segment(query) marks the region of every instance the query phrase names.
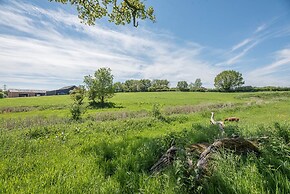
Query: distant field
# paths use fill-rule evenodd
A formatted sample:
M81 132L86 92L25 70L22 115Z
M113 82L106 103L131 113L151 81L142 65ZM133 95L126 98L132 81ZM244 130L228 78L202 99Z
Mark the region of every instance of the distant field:
M160 93L156 92L151 92L149 93L118 93L111 99L109 101L114 103L116 108L88 110L87 114L90 114L94 112L113 111L138 111L142 110L151 111L153 104L159 104L162 108L175 106L194 105L203 104L226 103L232 103L245 102L246 100L242 98L235 98L242 94L212 93L194 93L190 92L186 93L180 92L164 92ZM12 117L24 117L36 115L51 116L59 115L65 117L69 116L68 108L72 102L69 96L65 95L66 96L52 96L42 97L20 98L8 98L0 100L0 112L5 113L0 116L5 118Z
M10 99L0 99L0 193L260 193L290 193L290 150L289 146L290 134L290 92L246 93L217 93L164 92L160 93L118 93L109 101L115 104L115 108L97 109L89 109L80 122L70 121L69 107L72 102L68 96L60 96ZM245 156L240 156L226 151L216 154L210 166L212 174L197 183L195 179L195 172L187 169L181 155L172 166L157 174L151 175L149 169L170 146L170 142L175 139L177 146L182 148L193 143L204 142L211 143L221 136L218 127L209 124L210 112L214 111L216 120L221 120L230 116L236 116L240 118L240 123L226 123L225 136L230 137L233 133L245 137L254 137L267 136L269 140L259 145L262 153L259 157L252 154ZM154 104L159 104L162 119L153 117L152 108ZM198 158L192 158L195 163Z

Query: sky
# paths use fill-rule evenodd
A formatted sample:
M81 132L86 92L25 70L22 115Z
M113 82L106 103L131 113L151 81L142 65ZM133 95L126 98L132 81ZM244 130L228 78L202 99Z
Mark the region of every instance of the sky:
M184 0L180 1L172 0L146 0L145 5L154 7L156 18L155 24L149 20L139 21L139 25L136 29L132 24L117 26L108 22L106 18L96 21L96 25L90 26L81 23L74 6L57 3L46 0L0 0L0 87L26 89L38 89L51 90L60 88L64 86L83 84L83 78L87 75L93 75L96 70L102 67L110 67L114 76L114 82L123 82L129 79L166 79L170 81L170 86L175 87L178 81L194 82L197 78L201 79L203 86L213 88L215 76L225 70L234 70L242 73L246 85L257 86L277 86L290 87L290 0Z

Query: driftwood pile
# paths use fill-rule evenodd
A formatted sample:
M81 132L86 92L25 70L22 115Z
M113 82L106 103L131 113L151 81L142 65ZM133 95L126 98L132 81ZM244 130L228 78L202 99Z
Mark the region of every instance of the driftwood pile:
M213 153L214 153L222 149L230 150L238 154L245 154L251 152L258 154L261 154L258 148L255 144L256 139L245 139L241 137L234 137L232 138L225 138L216 140L213 144L201 143L193 144L185 149L187 155L192 155L192 153L199 154L199 158L195 166L195 170L197 174L197 179L200 179L207 172L208 164ZM153 165L150 170L153 173L159 172L169 165L173 163L173 162L176 157L177 152L182 150L172 145L166 152L158 161L158 162ZM193 168L193 163L191 159L187 157L188 163L190 168Z

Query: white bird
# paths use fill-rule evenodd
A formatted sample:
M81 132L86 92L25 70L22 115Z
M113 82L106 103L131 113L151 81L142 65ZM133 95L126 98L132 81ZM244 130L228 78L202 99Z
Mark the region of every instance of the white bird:
M214 118L214 112L211 112L211 119L210 120L211 124L218 125L220 129L222 132L223 134L224 132L224 125L225 127L224 122L220 121L215 121Z

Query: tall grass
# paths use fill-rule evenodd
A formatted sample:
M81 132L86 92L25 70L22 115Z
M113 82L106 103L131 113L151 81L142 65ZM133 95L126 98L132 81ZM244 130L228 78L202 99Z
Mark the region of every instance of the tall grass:
M289 110L289 100L276 101L271 98L265 103L260 104L254 103L247 104L247 99L242 102L236 101L220 101L224 104L235 104L230 106L222 107L217 106L202 108L194 111L187 111L179 110L173 113L166 113L167 108L175 109L172 103L162 105L158 110L164 119L157 119L152 116L152 106L150 101L150 110L145 108L137 112L137 104L128 106L133 108L100 110L88 115L78 122L72 121L61 116L50 117L37 116L15 119L2 117L0 128L0 193L290 193L289 179L290 160L289 139L290 135ZM266 141L258 142L262 155L256 156L251 154L243 156L237 155L226 150L214 154L209 164L210 173L200 181L196 181L195 171L188 168L186 161L187 155L181 151L173 164L157 174L151 174L150 168L170 146L171 142L175 141L177 147L181 150L193 143L207 142L211 143L216 139L221 137L217 127L209 124L209 117L212 110L216 111L216 119L222 119L229 116L237 116L241 119L239 123L227 123L225 129L225 136L230 136L234 133L246 137L254 137L267 136ZM160 102L162 96L168 101L169 97L163 94L155 94ZM178 107L186 106L186 99L181 103L181 98ZM225 99L234 98L235 94L229 94ZM218 94L216 104L223 95ZM166 93L170 96L176 97L175 93ZM196 156L192 156L193 163L197 161ZM190 110L193 106L192 101L188 105ZM143 94L131 94L135 97ZM185 97L187 100L192 97L190 92L190 97ZM201 93L196 97L203 97Z

